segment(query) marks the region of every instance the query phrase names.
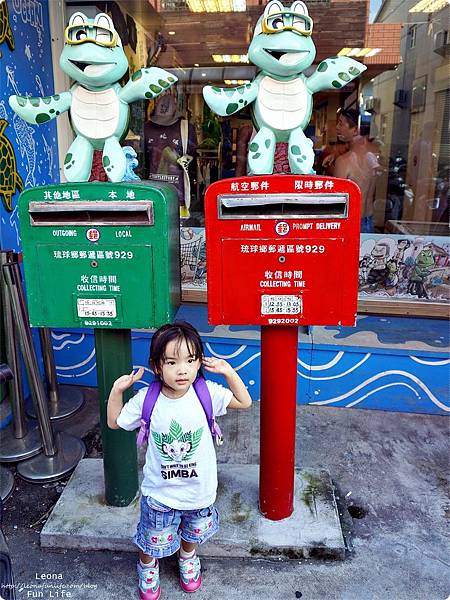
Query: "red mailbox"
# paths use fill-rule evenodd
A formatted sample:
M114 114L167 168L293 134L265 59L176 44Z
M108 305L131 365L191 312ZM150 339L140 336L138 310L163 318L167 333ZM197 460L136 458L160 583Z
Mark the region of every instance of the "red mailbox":
M324 177L292 175L271 175L222 180L210 186L206 192L205 212L208 265L208 319L211 324L261 324L260 497L260 511L269 519L278 520L291 516L293 509L295 463L296 389L298 340L297 325L354 325L356 321L361 193L352 181Z
M307 325L355 325L357 302L360 215L361 198L359 189L352 181L326 177L291 175L272 175L265 178L260 176L221 180L211 185L206 192L205 206L208 267L208 310L210 324Z

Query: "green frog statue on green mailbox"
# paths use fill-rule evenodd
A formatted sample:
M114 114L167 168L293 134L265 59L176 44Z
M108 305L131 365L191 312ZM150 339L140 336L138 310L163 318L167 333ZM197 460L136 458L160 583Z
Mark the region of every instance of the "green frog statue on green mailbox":
M288 157L291 170L293 174L308 174L312 172L314 160L313 143L303 132L311 119L313 94L322 90L342 87L361 74L367 68L357 61L345 56L336 56L323 60L309 78L302 73L314 62L316 51L312 38L313 22L304 3L297 0L287 9L279 0L273 0L266 5L262 15L257 22L248 51L249 60L261 70L251 83L232 88L220 88L207 85L203 90L204 99L214 112L222 116L230 116L251 103L254 123L258 132L249 145L248 160L249 172L253 174L272 174L276 142L288 142Z
M177 81L176 76L160 68L154 67L141 69L135 73L123 88L118 82L128 69L128 62L119 36L110 17L104 13L97 14L92 20L79 11L71 16L65 32L65 43L60 59L60 68L76 82L69 91L42 98L12 95L9 100L10 107L22 118L32 124L42 124L68 111L76 137L65 156L64 173L69 182L86 182L90 176L94 150L102 150L102 162L109 180L113 182L122 181L128 163L119 141L127 134L129 118L129 104L140 99L154 99Z

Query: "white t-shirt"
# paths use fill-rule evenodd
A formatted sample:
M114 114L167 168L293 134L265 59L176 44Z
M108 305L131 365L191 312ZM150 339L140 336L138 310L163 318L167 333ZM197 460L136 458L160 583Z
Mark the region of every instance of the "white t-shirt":
M205 413L192 385L183 397L172 399L160 393L151 416L150 430L141 490L144 496L150 496L159 502L177 510L192 510L207 507L215 502L217 488L217 467L215 450L212 436L209 430ZM117 424L124 429L130 431L139 427L144 399L148 388L144 387L125 404L117 420ZM233 395L230 390L212 381L206 381L211 396L214 416L224 415Z

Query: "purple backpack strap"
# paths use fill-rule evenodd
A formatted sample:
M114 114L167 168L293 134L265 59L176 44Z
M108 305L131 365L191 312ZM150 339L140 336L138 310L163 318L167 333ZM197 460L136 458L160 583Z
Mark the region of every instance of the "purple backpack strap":
M223 437L219 426L216 422L213 413L212 401L210 393L205 380L203 377L200 376L194 381L193 386L195 391L199 399L205 413L211 434L217 445L221 445L223 442Z
M143 405L141 417L141 424L137 439L137 445L140 446L148 440L149 434L151 415L161 390L161 384L159 381L155 381L148 387Z

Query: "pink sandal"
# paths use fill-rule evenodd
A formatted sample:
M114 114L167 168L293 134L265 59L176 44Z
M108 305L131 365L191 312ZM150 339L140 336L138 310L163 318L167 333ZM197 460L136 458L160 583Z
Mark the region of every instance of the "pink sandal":
M138 588L140 600L159 600L161 592L159 574L159 562L157 559L153 567L148 566L143 568L139 562L137 565L137 570L139 578L139 584Z
M196 554L191 558L183 559L179 557L178 561L180 572L180 585L183 591L190 593L196 591L200 588L202 581L200 560Z

